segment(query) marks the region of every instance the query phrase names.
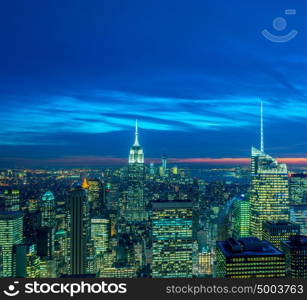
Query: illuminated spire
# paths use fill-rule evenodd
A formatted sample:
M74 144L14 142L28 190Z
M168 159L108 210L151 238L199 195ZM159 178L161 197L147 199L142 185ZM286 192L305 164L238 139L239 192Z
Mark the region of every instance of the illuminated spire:
M88 182L86 178L84 178L81 186L83 189L88 189L89 187L89 186Z
M263 129L263 103L261 99L261 148L260 146L261 152L264 152L264 144Z
M138 139L138 122L136 118L135 129L135 137L134 146L140 146Z

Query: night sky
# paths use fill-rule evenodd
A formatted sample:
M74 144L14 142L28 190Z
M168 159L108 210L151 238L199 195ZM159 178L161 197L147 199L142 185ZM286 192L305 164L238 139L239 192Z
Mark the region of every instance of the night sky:
M17 1L0 1L0 166L46 166L71 164L118 163L127 161L129 148L133 141L135 118L139 120L140 142L144 149L146 158L159 158L163 154L175 159L208 158L245 158L250 156L250 146L259 146L259 131L260 97L264 105L265 151L276 157L297 158L307 157L307 97L307 2L299 0L278 1L206 0L175 1L165 0L71 0ZM264 28L279 36L297 29L298 35L287 43L273 43L260 34ZM284 17L288 23L286 29L278 31L271 23L277 17ZM285 9L296 9L296 15L285 15Z

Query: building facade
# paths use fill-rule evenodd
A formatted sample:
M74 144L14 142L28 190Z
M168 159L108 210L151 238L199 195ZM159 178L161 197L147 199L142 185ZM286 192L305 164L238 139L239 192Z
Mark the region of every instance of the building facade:
M165 202L153 202L152 223L152 277L161 278L192 277L192 249L193 245L192 230L192 203L188 201L169 201Z
M2 272L1 277L14 277L13 258L13 246L23 243L23 214L20 212L0 212L0 243L2 250Z
M252 171L250 203L251 207L251 235L261 239L262 237L263 222L268 221L280 220L289 221L289 216L288 175L287 166L284 164L280 164L270 156L253 147L252 149Z
M282 248L285 254L286 264L286 273L287 277L298 278L307 278L307 236L296 235L298 236L291 236L288 241L282 242Z
M230 278L274 278L285 277L285 257L283 253L266 241L262 241L253 237L248 238L242 238L238 240L231 238L225 241L217 242L216 264L215 277Z
M300 226L296 224L286 221L267 221L263 223L263 240L269 241L272 245L281 250L281 245L282 241L286 241L287 240L293 235L299 235L300 233Z

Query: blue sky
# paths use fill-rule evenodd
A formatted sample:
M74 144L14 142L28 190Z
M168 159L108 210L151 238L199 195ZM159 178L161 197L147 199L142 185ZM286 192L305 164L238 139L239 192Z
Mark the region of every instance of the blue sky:
M265 147L268 152L279 157L307 157L306 128L307 18L307 5L299 1L240 1L208 1L204 0L180 1L121 1L115 0L63 1L15 1L1 2L0 23L0 164L21 162L32 159L44 160L73 156L126 157L133 138L134 119L139 119L141 141L147 157L159 157L163 154L178 158L209 157L249 157L250 145L259 145L259 98L263 98L265 115ZM268 29L272 34L283 35L295 29L299 34L291 41L284 43L274 43L261 36L262 29ZM287 29L279 32L272 27L272 21L277 17L284 17L288 23ZM285 15L285 9L296 9L296 15Z

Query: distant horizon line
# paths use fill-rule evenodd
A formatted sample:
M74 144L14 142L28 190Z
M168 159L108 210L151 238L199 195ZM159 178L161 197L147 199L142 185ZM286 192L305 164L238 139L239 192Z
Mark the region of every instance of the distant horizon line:
M128 164L128 158L107 156L100 156L88 155L82 156L79 155L75 156L67 156L55 158L45 158L37 159L17 157L8 157L0 158L0 164L23 165L43 165L58 166L62 165L71 166L77 165L79 166L86 165L84 166L111 165L123 165ZM245 165L250 164L250 158L243 157L239 158L223 157L218 158L206 157L192 157L178 158L171 157L167 158L167 162L171 164L194 164L217 165ZM285 163L289 165L307 165L307 157L285 157L276 159L280 163ZM144 163L148 164L152 162L156 164L161 164L161 158L147 158Z

